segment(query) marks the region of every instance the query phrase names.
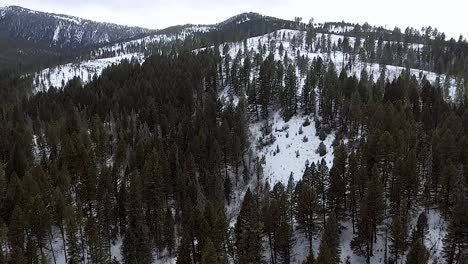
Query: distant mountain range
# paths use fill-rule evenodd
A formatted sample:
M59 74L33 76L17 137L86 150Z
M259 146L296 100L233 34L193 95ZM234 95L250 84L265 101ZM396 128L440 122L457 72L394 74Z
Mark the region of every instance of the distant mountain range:
M72 16L35 11L17 6L0 7L0 68L12 67L24 69L32 68L36 69L65 62L76 56L97 48L142 38L147 36L187 34L194 25L181 25L159 30L155 30L138 27L131 27L109 23L101 23ZM235 36L234 31L242 33L240 38L248 37L253 32L265 33L266 28L272 29L287 28L291 27L294 22L265 16L255 13L243 13L220 23L212 25L198 25L197 28L205 28L201 33L212 33L211 37L220 41L225 41L225 32L230 32L229 36Z
M108 23L100 23L71 16L40 12L35 11L16 6L8 6L0 9L0 35L6 36L23 41L30 41L44 48L52 48L73 50L77 50L134 38L151 33L151 30L138 27L130 27Z
M35 65L51 63L55 61L60 62L68 56L73 56L80 52L108 44L133 39L154 33L153 30L137 27L131 27L108 23L100 23L71 16L41 12L35 11L17 6L9 6L5 7L0 7L0 68L10 67L31 67Z

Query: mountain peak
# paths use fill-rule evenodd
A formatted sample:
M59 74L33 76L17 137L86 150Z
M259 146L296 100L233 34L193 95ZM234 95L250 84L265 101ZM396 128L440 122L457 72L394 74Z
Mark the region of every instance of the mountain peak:
M5 12L16 12L16 13L20 12L37 13L40 11L35 11L30 9L19 6L13 5L8 6L0 7L0 11L1 10Z
M265 18L266 17L258 13L252 12L245 12L240 14L239 14L232 17L218 24L220 26L224 26L230 24L239 24L250 21L255 20L257 20Z

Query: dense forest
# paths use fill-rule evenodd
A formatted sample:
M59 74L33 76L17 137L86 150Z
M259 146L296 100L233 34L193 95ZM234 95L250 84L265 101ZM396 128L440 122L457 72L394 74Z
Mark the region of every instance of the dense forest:
M0 263L57 263L60 257L68 264L105 263L145 264L162 263L162 257L175 258L176 264L202 264L297 263L292 248L298 243L308 243L305 264L318 263L324 264L353 263L343 254L340 242L344 222L350 221L353 235L350 246L367 264L375 254L382 254L381 263L430 263L430 250L424 242L429 235L428 214L437 209L447 226L440 263L457 264L468 263L468 112L464 90L468 85L468 44L463 39L446 41L444 34L428 28L422 33L409 27L405 32L357 25L335 43L329 33L311 23L305 25L299 18L294 22L279 21L247 24L247 28L226 26L223 30L203 33L156 48L143 64L126 61L108 69L85 85L76 77L62 88L31 94L31 78L10 70L0 72ZM263 174L264 158L257 156L256 151L275 144L271 117L278 112L286 122L297 115L304 118L303 127L315 126L320 142L333 133L334 139L332 150L321 143L317 153L334 152L332 165L321 159L306 163L300 181L269 183ZM447 86L412 74L410 68L445 74L456 80L457 97L447 101ZM380 77L376 81L365 69L357 76L348 72L357 62L381 64ZM298 50L295 56L289 57L282 42L288 42L292 51L299 47L329 55L310 60ZM275 32L271 42L249 49L245 38ZM385 72L386 64L405 67L398 78L389 78ZM276 36L276 30L283 28L298 29L302 37ZM341 72L330 58L337 50L345 55ZM253 139L249 131L252 123L262 125L262 139ZM375 248L378 236L383 236L387 250L378 253ZM243 43L235 56L231 58L229 41ZM237 203L239 207L234 219L226 211ZM225 100L218 95L226 90L231 100ZM302 234L307 240L298 242L296 234ZM114 258L116 247L122 259ZM304 136L302 144L307 145L309 139Z

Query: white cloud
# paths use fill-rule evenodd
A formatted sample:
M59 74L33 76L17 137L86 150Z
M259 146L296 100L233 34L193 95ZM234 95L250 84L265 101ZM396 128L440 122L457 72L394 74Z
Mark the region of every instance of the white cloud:
M367 0L336 0L332 1L302 0L174 0L18 0L0 0L0 5L18 5L41 11L69 14L89 19L150 28L162 28L178 24L191 23L199 24L206 23L215 23L242 12L253 11L283 18L292 19L296 16L302 16L306 22L310 17L314 17L316 21L345 21L362 23L367 22L373 25L386 25L390 28L397 26L403 28L410 26L419 29L424 26L431 25L455 38L460 34L468 35L467 20L464 11L468 9L468 2L463 0L447 0L443 1L429 0L397 0L389 1Z

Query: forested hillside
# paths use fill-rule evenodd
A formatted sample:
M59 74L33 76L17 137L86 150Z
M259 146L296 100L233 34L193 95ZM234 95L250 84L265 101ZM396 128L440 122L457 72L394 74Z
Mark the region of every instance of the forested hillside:
M112 62L94 72L82 66L74 72L69 64L64 70L27 75L11 70L0 72L0 263L87 263L164 264L337 263L468 263L468 115L465 89L468 85L468 43L463 39L446 41L444 34L427 27L423 32L409 28L405 32L349 23L304 24L300 19L286 21L247 12L214 26L187 26L169 29L161 35L100 48L88 55L88 66L94 59Z

